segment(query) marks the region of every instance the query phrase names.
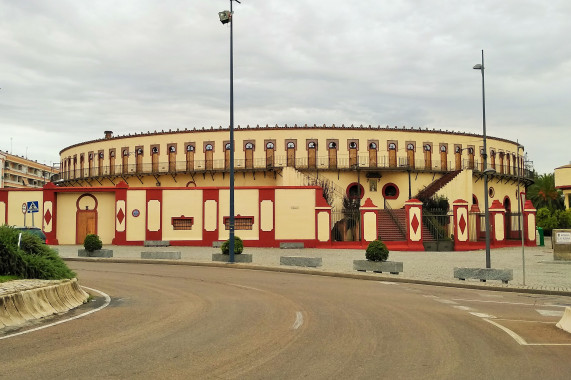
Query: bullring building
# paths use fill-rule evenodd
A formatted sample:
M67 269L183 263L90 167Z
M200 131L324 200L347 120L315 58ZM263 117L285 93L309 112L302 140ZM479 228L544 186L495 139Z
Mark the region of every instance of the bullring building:
M408 209L435 195L447 199L450 205L450 218L444 225L446 237L463 235L475 248L482 240L483 228L481 218L485 196L493 207L503 210L503 223L491 227L502 230L494 241L498 243L517 238L522 228L513 216L519 209L519 195L531 182L529 168L525 167L522 145L503 138L487 137L488 168L493 169L486 195L483 184L484 154L482 135L459 132L395 127L351 126L287 126L237 127L234 133L235 202L236 234L242 238L247 246L278 246L282 242L299 241L309 247L358 246L377 238L411 248L411 235L420 236L421 242L435 238L422 213L408 213ZM43 228L53 244L77 244L88 233L98 233L105 244L142 244L147 240L169 241L171 245L208 245L228 238L230 143L227 127L190 130L163 131L117 136L107 130L101 139L78 143L60 150L60 178L37 194L42 206ZM10 211L23 198L0 193L0 206L5 208L5 223L18 216ZM452 207L455 201L460 201L467 210L463 224L453 220ZM77 223L64 223L65 218L70 218ZM416 248L423 246L414 238Z

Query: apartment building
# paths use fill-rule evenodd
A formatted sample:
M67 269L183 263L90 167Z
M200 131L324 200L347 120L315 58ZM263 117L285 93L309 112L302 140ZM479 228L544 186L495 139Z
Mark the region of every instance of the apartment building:
M59 169L18 156L10 154L7 152L0 152L0 187L9 188L39 188L50 182L50 178L55 174L59 173Z

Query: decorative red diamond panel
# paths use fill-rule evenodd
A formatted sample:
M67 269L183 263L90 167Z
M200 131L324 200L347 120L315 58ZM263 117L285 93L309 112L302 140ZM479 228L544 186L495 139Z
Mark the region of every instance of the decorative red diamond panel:
M460 231L462 235L465 233L466 223L466 219L465 221L464 215L461 215L460 222L459 220L459 225Z
M44 216L46 225L49 225L52 218L52 216L50 210L48 209L45 214Z
M413 228L413 231L416 235L419 226L419 222L416 214L415 214L411 223L411 227Z
M122 207L117 214L117 217L119 224L123 224L122 223L124 219L125 215L122 209Z

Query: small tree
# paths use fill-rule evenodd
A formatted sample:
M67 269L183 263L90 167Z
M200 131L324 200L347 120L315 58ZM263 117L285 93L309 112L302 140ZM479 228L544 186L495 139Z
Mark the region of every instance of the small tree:
M379 240L375 240L370 243L369 244L366 250L366 259L370 261L387 261L389 254L389 250L383 242Z
M96 250L100 250L102 247L102 242L98 236L99 235L93 234L88 234L85 238L84 243L84 247L87 252L92 252Z
M242 240L239 237L235 236L234 239L234 253L236 254L240 254L242 253L244 248ZM221 248L222 254L229 254L229 239L222 243Z

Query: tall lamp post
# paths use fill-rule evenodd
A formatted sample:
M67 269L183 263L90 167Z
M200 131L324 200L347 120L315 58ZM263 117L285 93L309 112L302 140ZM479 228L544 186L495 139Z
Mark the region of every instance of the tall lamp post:
M484 176L484 197L485 217L486 235L485 233L486 245L486 268L491 268L490 245L490 224L489 217L488 184L488 175L496 172L492 169L488 169L487 164L487 157L488 155L486 137L486 126L485 103L484 58L484 52L482 49L482 57L481 64L476 64L472 69L480 70L482 75L482 98L483 120L483 128L484 170L483 172Z
M233 90L233 11L232 2L242 3L238 0L230 0L230 11L225 11L219 12L219 17L222 24L230 23L230 128L230 165L229 169L230 173L229 177L230 187L230 204L229 237L229 262L234 264L235 258L234 259L235 238L234 234L235 228L234 205L234 113Z
M519 218L518 218L520 234L522 250L522 258L523 280L523 285L525 286L526 279L525 260L524 238L523 223L523 215L524 205L522 196L526 192L520 192L520 178L522 174L523 169L520 164L520 158L519 153L520 149L524 150L524 146L520 144L518 140L517 145L517 160L518 164L517 166L519 170L517 174L518 185L517 189L518 193L518 210Z

